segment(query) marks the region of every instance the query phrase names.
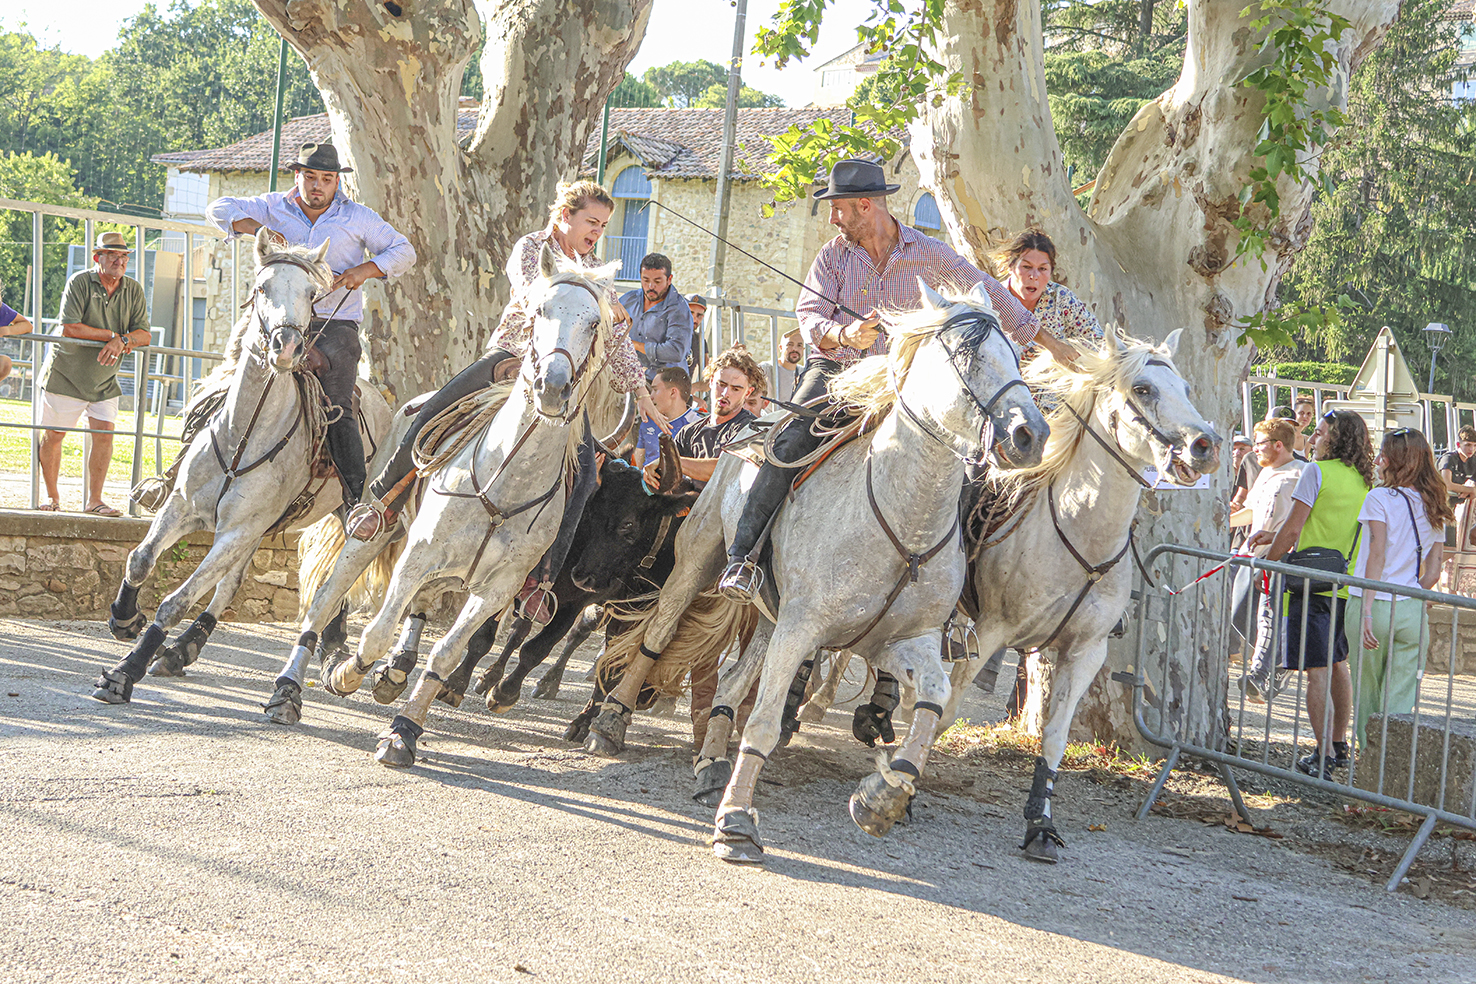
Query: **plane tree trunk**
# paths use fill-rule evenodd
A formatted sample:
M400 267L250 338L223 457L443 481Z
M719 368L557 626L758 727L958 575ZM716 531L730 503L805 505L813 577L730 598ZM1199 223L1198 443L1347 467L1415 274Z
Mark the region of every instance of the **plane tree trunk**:
M1187 329L1177 360L1190 382L1199 408L1227 440L1239 415L1237 391L1252 349L1235 343L1238 321L1266 309L1279 281L1309 236L1312 189L1281 180L1281 214L1271 223L1265 270L1254 258L1234 262L1239 235L1233 227L1264 117L1262 95L1236 83L1268 57L1241 12L1246 0L1190 0L1185 65L1175 86L1139 111L1116 143L1098 177L1089 210L1080 208L1070 190L1046 95L1039 0L961 0L945 4L942 61L972 83L962 96L943 100L912 126L912 152L956 245L982 264L988 249L1029 225L1046 229L1059 247L1059 272L1104 322L1139 337L1161 339L1177 327ZM1180 604L1170 640L1195 640L1170 652L1166 692L1158 693L1161 668L1149 673L1170 729L1209 742L1226 733L1227 654L1216 650L1218 591L1200 595L1201 604ZM1228 461L1206 491L1145 492L1136 535L1142 552L1161 542L1227 549ZM1134 633L1112 644L1107 666L1080 706L1078 730L1141 751L1124 687L1108 674L1131 667ZM1353 24L1338 44L1336 84L1316 98L1341 109L1346 103L1348 77L1399 13L1399 0L1330 0L1327 7ZM1182 584L1186 567L1158 564L1158 572Z
M543 226L558 182L575 176L593 121L643 39L652 0L503 0L490 9L481 64L485 90L471 140L464 148L457 137L458 96L464 71L483 37L483 25L471 0L253 0L263 14L305 59L326 104L335 144L355 171L345 178L350 195L373 206L414 244L420 260L409 273L392 281L372 281L366 291L366 359L373 377L400 399L439 385L479 354L508 297L503 265L516 238Z

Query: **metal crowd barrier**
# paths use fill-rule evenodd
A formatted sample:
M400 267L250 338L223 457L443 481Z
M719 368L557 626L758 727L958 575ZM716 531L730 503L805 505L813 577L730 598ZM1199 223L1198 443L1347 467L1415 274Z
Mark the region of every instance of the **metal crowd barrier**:
M1133 673L1116 677L1132 687L1134 723L1145 740L1168 750L1167 757L1137 816L1145 818L1184 754L1216 763L1239 819L1252 822L1234 775L1240 769L1425 818L1385 888L1394 892L1438 823L1476 830L1476 662L1462 668L1461 613L1476 612L1476 599L1315 570L1309 574L1318 580L1388 593L1395 598L1420 602L1422 609L1414 707L1390 709L1388 687L1368 720L1366 744L1355 748L1350 763L1327 779L1306 774L1296 768L1297 758L1317 751L1308 714L1308 673L1286 671L1284 686L1263 704L1248 695L1238 679L1248 673L1255 639L1241 643L1242 665L1216 684L1224 692L1208 695L1211 701L1223 701L1228 715L1209 737L1190 732L1184 708L1197 706L1196 674L1190 672L1182 701L1171 701L1172 654L1195 653L1198 659L1226 661L1239 639L1231 624L1231 597L1235 570L1270 573L1272 598L1283 598L1282 581L1303 598L1299 649L1287 663L1301 667L1307 661L1308 568L1169 544L1156 547L1144 559L1158 583L1144 586L1138 611L1137 649ZM1348 654L1352 691L1347 741L1355 744L1359 698L1375 681L1363 677L1361 633L1355 632ZM1449 607L1449 639L1434 648L1427 602ZM1274 681L1285 633L1277 630L1270 654ZM1325 674L1320 696L1331 714L1333 673ZM1383 649L1386 684L1395 665ZM1225 565L1217 580L1206 576L1212 564ZM1216 628L1206 644L1206 618Z

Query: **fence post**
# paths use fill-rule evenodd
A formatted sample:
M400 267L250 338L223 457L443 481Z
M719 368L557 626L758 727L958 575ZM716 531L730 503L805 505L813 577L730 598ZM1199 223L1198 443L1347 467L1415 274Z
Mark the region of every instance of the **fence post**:
M145 420L143 395L147 391L148 371L148 362L147 349L133 351L135 382L135 410L134 449L131 468L131 479L130 490L138 485L142 477L142 467L141 452ZM130 497L128 507L129 515L138 516L138 506Z
M32 341L32 449L31 508L35 509L40 503L40 476L38 459L40 432L36 427L40 422L40 389L38 381L41 365L46 353L42 343ZM36 333L46 333L42 321L44 307L43 286L44 282L43 215L39 210L32 212L33 253L32 264L33 279L32 284L32 320Z

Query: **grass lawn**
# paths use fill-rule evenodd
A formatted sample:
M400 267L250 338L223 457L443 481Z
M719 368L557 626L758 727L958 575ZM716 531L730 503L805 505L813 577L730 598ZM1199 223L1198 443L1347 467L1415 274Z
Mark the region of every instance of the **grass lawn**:
M11 427L0 427L0 472L29 476L32 460L32 431ZM132 472L135 418L132 411L122 411L118 420L112 463L107 477L111 481L130 482ZM162 440L162 465L156 466L156 440L145 437L142 448L142 475L146 477L155 474L173 460L179 446L177 438L182 429L182 417L166 416L163 421L163 433L170 436ZM81 477L84 434L69 434L63 444L61 475L71 477ZM0 401L0 423L31 423L31 406L29 402L5 399ZM159 432L159 419L152 415L145 415L145 433ZM86 426L85 416L78 426Z

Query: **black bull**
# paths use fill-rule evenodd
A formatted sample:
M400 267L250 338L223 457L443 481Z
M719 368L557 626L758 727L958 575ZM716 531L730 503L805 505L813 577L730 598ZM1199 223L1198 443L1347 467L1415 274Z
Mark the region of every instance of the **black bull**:
M662 489L652 493L645 485L641 471L614 456L606 461L600 472L600 486L587 502L565 563L553 585L558 607L553 619L522 646L516 667L503 679L502 670L520 634L526 637L532 624L519 625L499 661L488 669L478 687L479 694L495 686L487 705L500 713L518 702L524 677L542 662L576 622L586 606L631 598L659 589L675 566L675 535L698 495L682 482L664 481ZM497 617L489 618L471 639L462 662L446 681L440 699L459 705L478 662L492 647L498 628ZM663 439L663 476L680 476L679 464L668 440Z

